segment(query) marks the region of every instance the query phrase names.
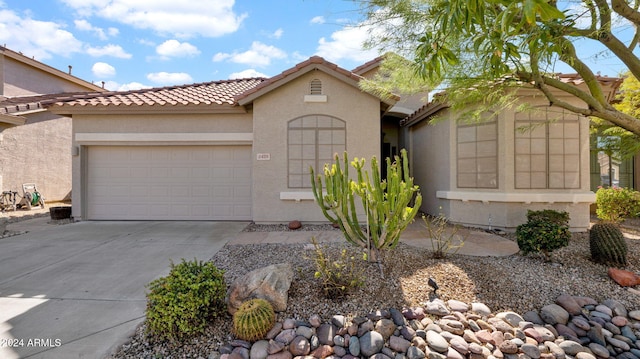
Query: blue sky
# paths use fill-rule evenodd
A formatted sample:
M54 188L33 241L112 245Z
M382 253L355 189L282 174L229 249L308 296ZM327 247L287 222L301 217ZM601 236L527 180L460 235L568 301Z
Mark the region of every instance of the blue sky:
M361 45L371 29L356 26L363 21L356 2L347 0L32 0L0 0L0 44L63 71L71 64L75 76L99 84L103 81L109 90L123 90L192 83L243 77L273 76L314 55L318 55L347 69L352 69L378 56L379 50L363 50ZM616 58L612 58L605 53L587 58L594 71L610 76L617 76L625 69ZM598 52L592 44L580 43L579 51ZM557 67L556 72L574 72L566 67Z
M103 80L109 90L123 90L209 81L240 77L273 76L314 55L318 55L347 69L351 69L380 55L376 50L363 51L361 45L366 38L366 30L356 26L361 19L357 3L346 0L49 0L0 0L0 44L65 72L71 64L74 76L100 84Z

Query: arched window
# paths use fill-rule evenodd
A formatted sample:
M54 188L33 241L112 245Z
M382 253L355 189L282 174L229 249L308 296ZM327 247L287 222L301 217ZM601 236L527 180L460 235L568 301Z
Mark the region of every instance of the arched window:
M321 172L325 163L332 163L334 154L342 154L346 149L346 122L334 117L325 115L308 115L291 120L288 124L288 188L311 188L310 167L313 167L316 173Z
M315 79L310 82L310 90L309 94L312 95L322 95L322 83L319 79Z

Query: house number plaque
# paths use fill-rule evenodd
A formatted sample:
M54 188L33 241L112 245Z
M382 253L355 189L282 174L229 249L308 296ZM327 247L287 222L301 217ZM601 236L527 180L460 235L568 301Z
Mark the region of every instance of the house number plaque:
M257 160L260 161L266 161L270 160L270 153L258 153L257 156Z

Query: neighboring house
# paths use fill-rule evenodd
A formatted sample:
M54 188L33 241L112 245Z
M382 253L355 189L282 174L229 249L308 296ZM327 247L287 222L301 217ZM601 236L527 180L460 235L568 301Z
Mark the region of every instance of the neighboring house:
M407 145L416 182L420 187L424 198L423 210L433 214L442 213L455 222L470 226L488 227L512 230L526 220L527 210L552 209L566 211L570 214L572 230L583 231L588 229L590 221L589 205L596 200L590 186L589 118L549 105L548 99L535 89L521 89L517 94L520 101L536 109L532 111L518 112L517 107L486 114L486 121L478 123L467 123L457 120L447 106L435 103L429 104L403 121L407 135ZM611 99L621 81L616 78L600 77L598 81ZM579 87L586 86L577 75L558 75L561 80ZM563 100L578 106L585 106L576 99L564 96ZM430 121L435 115L448 120L431 125Z
M313 222L326 221L313 199L310 182L309 167L319 170L336 154L347 150L350 157L370 158L396 154L403 146L409 150L413 174L423 193L423 210L431 214L443 213L456 222L473 226L512 229L524 222L527 209L553 208L570 211L573 230L585 230L589 222L589 206L595 196L589 189L589 128L587 119L551 107L537 91L522 90L522 101L541 106L536 114L505 111L489 115L488 121L477 125L458 124L454 119L431 126L429 120L433 115L448 116L447 106L423 103L420 97L383 99L359 89L359 81L375 72L380 58L349 71L318 57L313 57L274 77L231 80L134 91L79 95L43 103L51 112L73 118L73 215L76 220L250 220L260 223L286 222L294 219ZM537 125L533 131L518 131L519 126ZM602 84L609 89L615 88L615 82L603 79ZM567 81L580 87L579 79L568 76Z
M95 91L104 91L100 87L48 66L42 63L0 46L0 190L5 191L9 190L16 191L22 196L22 183L34 183L47 201L59 201L71 198L71 119L46 111L39 103L60 93Z

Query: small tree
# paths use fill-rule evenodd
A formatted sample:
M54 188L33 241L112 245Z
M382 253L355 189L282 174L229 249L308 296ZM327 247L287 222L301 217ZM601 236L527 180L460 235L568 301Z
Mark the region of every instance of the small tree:
M387 180L381 180L377 160L373 157L371 163L371 173L363 169L365 160L356 158L350 163L357 173L357 181L350 178L348 156L345 151L342 163L336 154L334 164L324 166L324 175L316 175L311 167L311 179L314 196L324 215L331 222L338 225L344 234L347 241L368 250L369 261L378 261L380 250L393 248L398 244L400 235L413 220L421 205L422 198L408 171L407 151L403 149L400 157L396 156L394 162L387 158ZM359 219L355 202L356 197L360 197L366 216L366 223L364 230ZM413 208L409 205L414 200Z

